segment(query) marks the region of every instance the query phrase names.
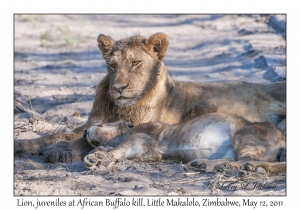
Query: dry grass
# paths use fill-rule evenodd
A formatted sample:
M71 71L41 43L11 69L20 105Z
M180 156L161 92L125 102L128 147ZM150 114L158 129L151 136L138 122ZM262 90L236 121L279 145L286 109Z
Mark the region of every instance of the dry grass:
M67 26L59 26L53 29L47 30L40 34L40 46L43 47L54 47L65 48L63 47L72 48L77 47L82 40L82 36L79 34L73 31Z

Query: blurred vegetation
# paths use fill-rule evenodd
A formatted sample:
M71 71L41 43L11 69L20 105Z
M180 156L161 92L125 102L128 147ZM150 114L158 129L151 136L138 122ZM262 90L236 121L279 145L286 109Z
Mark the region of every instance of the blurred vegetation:
M32 14L34 15L28 14L17 14L13 17L18 21L27 22L34 28L38 28L40 32L39 36L40 46L43 47L53 47L57 48L58 47L62 48L66 47L70 48L77 47L82 40L82 36L80 32L72 30L66 23L67 23L69 19L74 19L74 16L64 15L50 15ZM52 27L47 26L47 29L44 29L46 20L48 22L50 17L54 18L55 23L51 24ZM56 21L56 17L63 17L62 19L60 18Z
M47 30L40 35L40 45L43 47L68 47L70 48L78 46L81 40L81 35L74 32L70 30L68 26L64 26L62 27L57 27L52 30Z

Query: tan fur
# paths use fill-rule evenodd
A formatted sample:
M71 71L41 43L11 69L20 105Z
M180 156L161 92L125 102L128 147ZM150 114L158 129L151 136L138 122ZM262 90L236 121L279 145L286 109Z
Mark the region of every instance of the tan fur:
M40 153L46 150L46 156L57 157L61 154L68 155L64 151L72 151L78 156L64 159L70 161L83 158L92 147L88 144L74 148L73 144L80 145L85 139L81 138L83 131L98 122L106 123L120 121L130 122L135 125L151 122L161 122L171 124L182 123L208 113L224 113L242 117L250 122L262 122L269 121L276 124L281 116L286 116L286 86L285 81L265 85L242 82L233 82L213 84L206 84L175 81L170 77L162 60L166 53L168 45L168 36L163 33L155 33L148 39L142 36L137 35L115 42L111 37L100 34L97 40L99 48L107 64L107 74L98 85L93 106L86 124L69 133L62 133L27 141L15 141L15 152L26 151L33 154ZM49 150L45 148L55 142L59 142ZM58 141L68 141L76 139L70 143L61 143ZM59 159L51 158L51 162L62 161Z
M279 129L273 124L269 122L263 122L261 123L253 123L244 127L240 130L235 133L233 140L233 146L236 151L238 151L239 159L250 160L273 161L275 161L277 152L280 147L284 147L286 144L286 139Z
M88 168L92 168L100 164L109 156L109 160L104 161L107 164L112 164L119 160L127 158L133 158L142 161L159 160L162 158L172 158L188 162L199 158L200 157L214 160L210 162L205 159L198 160L197 165L205 164L207 168L212 168L211 164L219 164L225 161L228 162L225 158L235 159L241 161L230 164L233 166L239 166L247 164L247 169L253 171L255 167L261 167L272 173L285 172L284 163L270 163L276 161L276 155L279 149L285 146L286 141L280 130L273 124L268 122L262 123L251 123L239 117L227 114L213 113L203 115L192 120L176 125L170 125L163 123L146 123L138 125L132 129L127 125L127 132L125 123L112 123L93 126L88 130L89 136L87 140L102 143L104 138L107 143L108 135L113 143L122 138L122 143L110 151L103 151L102 147L92 151L84 160ZM210 139L211 132L220 132L220 136L211 136L216 139ZM121 125L124 135L116 134L115 130L120 128ZM214 153L219 150L228 150L228 152L220 153L217 157ZM261 161L266 161L260 164L253 162L254 160ZM216 157L224 159L216 161ZM230 152L230 150L235 151L236 155ZM123 136L127 138L124 142ZM208 148L211 152L204 150ZM213 145L208 145L210 141ZM229 148L226 144L230 144ZM97 157L101 154L100 158Z

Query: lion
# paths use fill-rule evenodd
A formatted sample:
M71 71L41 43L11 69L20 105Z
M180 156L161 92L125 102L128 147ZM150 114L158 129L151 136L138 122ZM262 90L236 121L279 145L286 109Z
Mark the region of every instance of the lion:
M270 122L276 125L286 116L286 82L282 81L269 84L255 84L239 81L209 84L179 81L173 80L169 75L163 59L166 54L169 42L166 34L159 32L151 35L148 39L140 35L136 35L116 41L109 36L101 34L97 37L98 46L107 65L107 74L97 86L93 106L86 123L70 132L47 135L40 138L28 140L15 140L14 145L15 153L23 151L33 154L44 154L46 161L52 163L60 162L81 161L93 148L81 134L96 123L111 123L119 121L129 122L134 126L141 124L158 122L172 125L186 122L200 116L211 113L222 113L240 117L250 122Z
M108 166L125 159L136 159L140 161L159 161L170 158L187 162L193 161L192 166L199 166L204 163L206 167L213 168L212 165L220 167L220 163L225 163L230 164L230 167L242 167L246 163L247 170L255 171L260 167L271 173L285 173L285 152L286 138L282 133L273 123L267 122L251 123L242 118L227 114L219 113L209 113L180 124L172 125L158 122L140 124L134 127L131 123L118 122L105 124L98 123L88 129L84 134L89 144L95 149L90 152L90 154L84 157L84 161L88 169L92 169L100 164ZM107 152L103 146L110 146L111 149ZM227 163L229 160L239 161ZM280 162L271 163L269 162L280 161Z

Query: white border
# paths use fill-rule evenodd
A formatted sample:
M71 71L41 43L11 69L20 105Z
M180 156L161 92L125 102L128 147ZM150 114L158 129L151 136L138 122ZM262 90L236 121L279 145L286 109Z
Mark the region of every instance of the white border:
M4 102L1 106L2 113L4 113L4 119L0 120L2 131L2 139L4 153L2 153L1 158L2 173L1 180L1 205L3 209L11 209L16 207L16 199L21 197L13 197L13 187L12 183L13 179L13 146L12 142L13 134L13 37L13 14L16 13L207 13L271 13L287 13L287 85L288 89L287 96L287 114L288 164L287 197L250 197L250 199L270 201L275 199L284 201L284 207L298 206L298 192L300 189L298 177L299 173L298 160L295 154L299 153L297 145L300 139L297 134L298 124L296 120L300 116L297 110L300 106L298 98L299 94L299 61L300 59L297 51L299 46L299 18L296 1L280 1L254 0L248 1L234 0L226 1L222 0L200 1L191 0L179 1L163 1L159 0L145 1L93 1L76 1L74 2L57 0L47 1L27 0L25 1L18 0L9 2L2 2L1 11L1 78L1 95ZM230 198L240 200L243 198L235 197ZM72 198L64 197L66 200Z

